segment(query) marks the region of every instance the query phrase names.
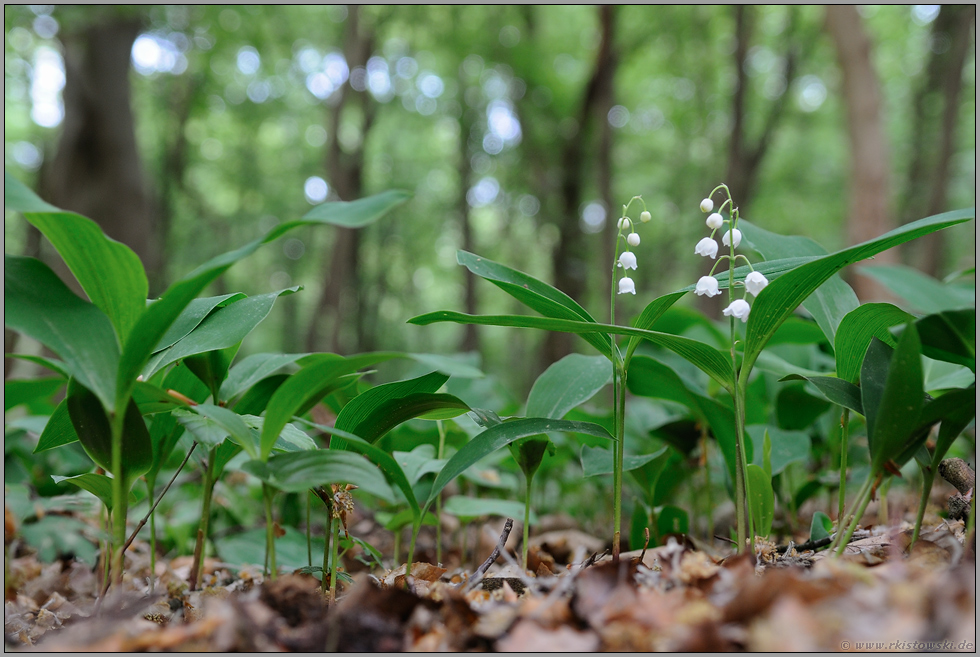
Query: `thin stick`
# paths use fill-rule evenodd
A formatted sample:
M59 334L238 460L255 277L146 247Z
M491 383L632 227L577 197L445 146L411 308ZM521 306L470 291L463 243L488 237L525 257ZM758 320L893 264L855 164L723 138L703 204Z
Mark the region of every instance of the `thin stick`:
M482 578L484 574L500 555L508 539L512 529L514 521L512 518L507 518L497 544L494 548L490 555L476 570L473 577L468 580L467 589L468 590L475 586Z
M125 543L123 547L123 553L129 548L142 528L154 512L156 508L174 482L181 471L188 461L198 442L194 442L184 459L167 485L158 497L149 511L140 522L134 531ZM102 593L102 597L106 594L111 581L107 578Z

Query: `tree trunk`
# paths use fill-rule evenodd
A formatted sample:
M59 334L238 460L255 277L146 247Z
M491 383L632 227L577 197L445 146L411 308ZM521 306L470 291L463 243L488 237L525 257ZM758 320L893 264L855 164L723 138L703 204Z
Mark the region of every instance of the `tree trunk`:
M118 17L65 35L64 40L66 81L63 93L65 112L62 133L56 153L41 182L43 196L54 205L77 212L95 220L109 236L128 245L142 260L152 283L160 267L160 244L156 238L154 205L145 184L135 136L134 118L130 103L130 63L132 47L140 28L138 20Z
M884 130L883 112L879 81L873 66L871 55L872 45L856 6L827 6L826 13L826 25L835 45L842 75L843 99L846 109L851 155L851 201L847 224L849 244L857 244L875 238L894 227L888 211L888 186L889 162ZM884 289L872 278L852 275L850 282L860 300L871 301L889 298ZM897 262L895 250L888 250L876 257L875 264Z
M913 102L913 151L901 211L902 224L945 211L951 162L955 149L955 135L960 107L963 71L970 45L971 29L975 21L976 5L943 5L933 25L931 39L932 54L920 89ZM932 276L940 276L945 248L945 233L941 231L906 245L905 253L908 261Z
M360 235L357 229L335 228L335 237L330 259L326 264L324 274L325 283L307 337L307 350L316 351L326 344L335 352L356 351L363 340L361 335L366 328L359 319L358 270ZM330 114L328 133L330 137L326 164L330 184L340 200L349 201L362 197L363 193L364 146L374 118L375 108L366 90L357 91L349 84L339 89L340 98ZM352 5L348 9L344 54L351 72L365 66L373 47L373 33L361 28L360 6ZM361 142L348 153L344 151L338 137L342 118L351 101L357 101L362 115ZM326 338L320 332L321 323L330 328L330 337Z
M562 154L561 193L562 216L559 221L559 236L553 258L554 285L577 301L583 301L586 290L590 263L588 248L579 224L579 215L585 171L584 155L587 127L604 101L611 99L616 60L613 50L614 6L604 5L599 8L601 36L594 70L584 92L578 117L579 132L568 139ZM549 332L545 341L542 355L544 367L573 352L575 336L568 333ZM615 208L609 208L610 220L614 223ZM611 262L602 264L611 266Z
M463 251L476 252L470 216L470 207L466 196L471 185L472 172L469 149L470 132L473 124L469 110L464 104L459 122L459 132L457 173L459 180L457 207L461 230ZM478 306L477 277L464 268L460 268L464 278L464 309L467 314L477 314ZM466 324L459 349L464 352L479 351L479 334L476 325ZM465 90L465 84L460 76L460 88Z

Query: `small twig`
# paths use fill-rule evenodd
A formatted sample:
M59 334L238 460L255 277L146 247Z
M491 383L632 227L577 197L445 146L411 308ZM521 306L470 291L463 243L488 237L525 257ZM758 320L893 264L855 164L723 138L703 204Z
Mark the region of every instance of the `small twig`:
M650 541L650 532L649 527L645 527L644 532L645 537L645 541L643 549L640 556L640 562L642 563Z
M727 537L715 535L714 536L715 539L724 541L732 544L737 546L737 542Z
M610 552L607 548L602 553L596 552L591 555L581 566L580 570L583 570L595 564L598 559L603 557Z
M180 465L167 485L160 494L148 512L138 524L135 530L124 544L122 550L123 554L129 548L156 508L176 479L188 461L198 443L194 442ZM102 591L102 598L107 592L111 582L108 578Z
M808 541L796 546L792 541L787 546L780 546L776 548L776 552L782 554L788 552L792 547L799 551L815 550L828 545L832 542L833 538L832 535L821 539Z
M504 525L503 530L497 543L490 555L476 570L472 578L468 579L464 591L470 591L482 580L485 573L501 554L512 530L514 521L512 518L507 518Z

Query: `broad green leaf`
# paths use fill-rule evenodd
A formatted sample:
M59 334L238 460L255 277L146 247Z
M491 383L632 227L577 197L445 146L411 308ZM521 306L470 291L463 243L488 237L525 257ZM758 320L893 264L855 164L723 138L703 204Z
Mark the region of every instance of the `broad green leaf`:
M360 228L375 222L396 207L402 204L412 197L411 193L399 190L389 190L376 195L348 202L327 202L316 206L305 215L301 221L303 226L312 223L324 223L340 227L351 228ZM293 227L287 223L278 227L279 233L274 230L272 240Z
M67 400L62 400L52 414L39 438L38 443L32 453L37 453L63 445L78 441L78 436L71 421L68 410Z
M689 517L685 510L675 506L669 505L663 508L658 515L657 520L657 535L661 537L671 534L687 534L689 531Z
M373 443L397 424L440 407L441 403L452 404L454 408L463 412L468 411L469 407L450 395L432 395L448 380L448 376L436 371L423 376L408 380L379 385L357 396L346 405L338 416L334 425L339 429L353 433Z
M900 338L890 363L886 382L877 411L872 438L869 442L871 450L873 471L880 470L886 461L897 456L902 450L913 429L918 423L924 399L922 384L921 350L919 338L914 324L909 323Z
M20 354L6 353L4 357L32 362L46 368L59 374L66 379L70 378L71 374L65 366L65 364L61 361L28 354Z
M877 338L873 338L864 357L862 364L860 389L861 395L861 403L867 425L867 433L869 441L869 448L875 434L875 426L883 393L888 376L889 366L893 353L893 349Z
M557 448L546 435L535 435L520 439L509 444L508 449L528 481L532 479L540 466L546 453L551 456L555 455Z
M580 433L613 440L611 435L602 427L593 423L533 418L526 418L500 424L484 431L461 448L447 463L436 479L422 510L424 512L446 486L464 471L489 454L521 438L538 434L554 432Z
M772 443L768 429L763 432L763 450L762 448L763 460L761 466L768 477L773 477L772 454Z
M749 509L753 519L756 535L766 537L770 534L774 515L774 496L770 477L766 475L763 468L754 464L749 464L746 471L749 494L748 501Z
M421 525L423 513L419 506L412 487L407 478L405 473L394 458L385 451L355 435L330 427L303 420L299 420L302 424L320 430L332 437L330 445L331 450L351 451L364 455L369 461L377 466L385 476L389 483L398 488L404 496L417 526Z
M832 376L805 376L797 374L790 374L779 381L802 380L810 382L821 392L828 401L852 410L860 414L864 415L863 407L861 401L861 389L854 384Z
M231 363L240 349L241 342L226 348L213 350L189 356L182 358L180 362L211 390L219 389L220 384L226 377ZM216 393L216 396L220 399L220 394Z
M20 429L26 432L40 436L43 432L50 418L48 415L27 415L5 422L4 430L5 434L12 430Z
M707 423L723 454L730 474L733 478L738 461L736 454L736 433L734 412L728 407L713 399L692 391L675 371L652 358L641 356L633 358L627 380L627 387L633 394L674 401L687 407L698 420ZM750 443L746 443L747 459L751 460L752 454Z
M153 452L153 464L147 475L147 479L152 483L166 463L184 432L184 428L171 413L163 413L155 416L152 420L149 430Z
M770 458L770 477L780 474L790 463L806 463L810 456L811 446L811 439L807 433L800 431L788 431L766 425L750 425L745 428L747 433L754 445L754 452L757 456L752 460L765 469L763 456L765 435L768 434L771 443Z
M456 516L464 523L481 517L488 516L518 519L522 519L524 512L524 504L518 501L489 498L478 498L457 495L447 498L443 504L443 512ZM537 524L537 517L532 509L530 515L530 523Z
M127 246L106 236L97 223L83 216L61 210L42 201L21 183L5 171L5 209L23 213L26 219L43 233L57 250L93 304L104 312L122 341L126 339L144 310L148 291L147 277L138 256Z
M410 353L405 355L409 358L449 376L459 378L481 378L486 375L478 368L468 364L457 358L450 356L434 354Z
M185 411L177 410L173 412L178 421L203 445L210 448L218 445L229 437L237 444L254 460L260 460L259 443L256 435L245 422L244 418L231 410L211 404L200 404ZM278 438L278 431L275 437Z
M292 364L308 354L291 354L261 353L249 356L241 360L230 369L227 377L222 384L219 392L221 400L231 400L244 392L260 381L278 372L285 367Z
M961 401L943 420L938 434L935 448L941 460L958 436L963 432L976 415L976 388L965 389L962 393L955 393Z
M18 379L9 379L4 382L4 410L7 411L20 405L36 401L49 399L67 383L63 377L46 377L42 378L24 380Z
M921 340L923 354L929 358L964 365L975 373L976 369L976 309L972 308L966 310L946 311L924 317L916 321L915 325Z
M816 344L827 343L827 338L823 331L817 323L797 316L791 316L780 326L770 340L768 346L780 344Z
M170 394L164 389L145 382L137 382L133 390L133 398L140 410L141 414L146 415L170 411L179 408L189 406L186 402Z
M107 410L112 411L116 406L116 367L119 360L119 348L116 336L108 317L94 305L82 300L70 290L48 266L36 259L5 255L4 286L4 324L42 343L60 356L70 374L97 396Z
M858 306L859 302L852 288L837 275L833 275L808 298L802 304L812 315L829 342L834 343L843 317ZM767 231L746 221L742 220L739 225L748 244L768 261L782 258L803 256L818 257L826 255L827 251L815 241L803 236L785 236ZM772 276L763 272L771 281Z
M633 324L634 328L650 330L667 310L678 300L687 293L685 291L680 291L659 297L648 304L637 318ZM628 342L625 359L625 363L629 363L641 340L637 337L631 337Z
M833 530L833 522L830 517L820 511L816 511L812 517L809 541L813 542L829 538L830 534Z
M611 380L612 368L609 360L603 356L590 357L578 354L570 354L548 367L536 380L528 396L526 416L561 419L568 411L591 398Z
M286 374L277 374L265 378L256 383L250 388L231 406L237 412L242 414L246 413L255 415L264 413L269 401L278 388L290 377Z
M456 323L543 329L553 331L577 333L596 331L645 339L677 353L706 373L728 390L733 384L731 361L721 351L696 340L654 331L602 324L545 317L540 317L509 315L470 315L449 311L437 311L410 319L409 323L420 325L449 321Z
M214 547L219 557L234 568L247 565L253 565L261 568L265 557L266 531L263 527L236 534L224 535L214 539ZM305 533L287 525L283 527L285 533L275 538L276 561L279 568L289 570L299 569L308 566L307 538ZM311 543L314 556L323 554L324 542L322 538L314 536Z
M437 472L445 465L447 459L436 459L436 446L429 444L422 444L413 448L410 452L394 451L393 456L401 467L411 485L415 485L424 475Z
M112 457L112 432L109 420L101 403L92 392L73 379L69 382L66 400L69 417L78 438L86 452L94 462L108 472L123 478L126 483L148 471L152 465L153 454L152 445L147 428L135 402L130 400L126 409L121 443L122 453L122 472L114 472Z
M406 526L412 525L416 521L415 514L412 513L412 509L408 508L401 511L393 515L384 513L379 511L375 516L378 522L386 529L393 532L399 531ZM424 516L418 519L419 526L428 526L435 527L439 525L439 520L432 512L426 512Z
M906 224L875 239L819 258L782 275L763 289L753 303L746 330L743 371L747 375L756 358L781 323L804 301L827 280L845 266L870 257L885 250L938 230L967 221L975 217L973 208L945 213Z
M169 364L189 356L229 348L237 345L268 315L279 296L291 294L302 288L297 286L262 295L245 298L211 312L197 327L170 347L153 355L143 371L144 380L150 378L153 374Z
M457 252L457 262L465 266L474 274L489 281L532 309L547 317L588 322L595 321L587 311L563 292L531 276L490 260L461 250ZM611 342L608 336L597 333L583 333L582 337L605 356L610 357L612 352Z
M872 338L876 337L892 347L897 343L889 331L890 327L906 323L912 319L911 315L891 304L883 303L868 303L860 306L846 315L841 322L834 345L837 367L837 377L851 383L857 383L860 377L861 363Z
M55 475L50 476L55 483L69 483L89 492L98 497L107 509L111 511L113 507L112 478L106 475L94 473L86 473L78 475L66 477ZM129 498L130 504L138 501L139 497L133 492L129 492Z
M383 353L368 353L345 358L332 354L321 354L304 359L308 364L287 379L274 393L268 403L261 441L261 455L267 457L282 427L295 415L310 407L330 391L340 377L382 361L397 357L397 354Z
M776 375L784 378L794 374L810 377L826 375L826 373L797 366L776 355L771 350L766 349L759 354L754 367L761 371Z
M859 267L860 273L875 279L899 297L907 301L912 309L928 314L939 313L944 311L974 307L976 302L975 290L969 289L954 285L945 284L913 268L903 265L880 265L872 267Z
M247 297L242 293L231 293L223 295L192 300L176 319L158 343L153 349L154 353L164 350L172 346L191 332L217 307L226 305Z
M778 426L787 430L806 430L822 415L830 409L831 405L822 396L815 396L808 393L805 385L801 383L797 384L791 383L780 387L776 397L776 414Z
M580 455L583 471L583 476L588 477L611 474L614 468L613 454L612 450L601 448L593 448L583 444ZM642 455L624 455L623 462L623 471L628 472L636 470L666 454L669 449L665 446L650 454Z
M300 492L320 486L329 488L330 484L353 484L373 496L391 503L396 502L390 487L379 469L362 456L351 452L319 449L315 450L277 454L270 457L267 463L252 460L243 464L242 469L257 476L267 483L284 492ZM269 476L262 477L263 469Z

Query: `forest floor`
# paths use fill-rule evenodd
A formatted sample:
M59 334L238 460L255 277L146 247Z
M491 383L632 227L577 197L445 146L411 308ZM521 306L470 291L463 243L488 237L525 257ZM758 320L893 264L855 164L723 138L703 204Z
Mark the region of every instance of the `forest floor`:
M9 559L5 611L5 650L132 652L137 651L518 651L525 652L654 651L974 651L976 646L976 577L974 548L964 545L964 525L930 514L919 541L910 549L911 526L864 528L839 560L818 551L776 550L774 545L759 545L758 557L708 554L688 541L624 554L618 567L607 556L589 555L584 546L596 540L574 530L555 531L533 542L527 571L521 571L506 548L481 579L474 570L449 571L423 562L413 565L413 593L404 589L404 572L357 572L332 605L326 604L314 576L291 573L267 581L255 567L236 569L208 558L203 590L188 592L189 557L158 563L155 592L148 591L148 545L137 540L129 550L123 590L109 595L98 610L99 581L92 568L73 560L42 564L31 553Z

